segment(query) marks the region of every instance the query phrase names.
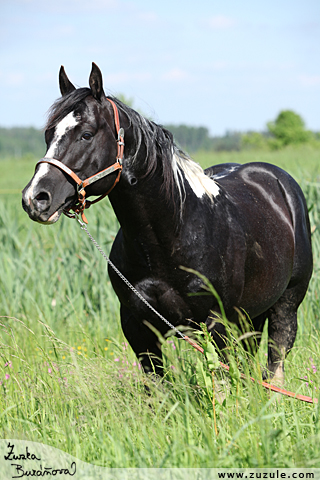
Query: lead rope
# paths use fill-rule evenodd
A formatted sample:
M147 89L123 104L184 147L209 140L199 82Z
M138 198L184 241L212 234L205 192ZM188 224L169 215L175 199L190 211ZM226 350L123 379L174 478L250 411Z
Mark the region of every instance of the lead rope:
M183 339L187 341L191 346L203 354L204 354L204 349L186 335L181 332L154 308L141 294L128 280L113 263L90 233L87 228L84 222L80 220L79 214L75 213L74 217L78 222L82 230L84 231L100 253L110 266L121 279L143 303L155 314ZM309 403L318 403L318 399L294 393L263 381L258 381L251 377L249 377L251 381L255 382L272 391ZM225 370L229 371L229 366L219 362L221 367ZM242 379L248 378L243 373L239 373Z

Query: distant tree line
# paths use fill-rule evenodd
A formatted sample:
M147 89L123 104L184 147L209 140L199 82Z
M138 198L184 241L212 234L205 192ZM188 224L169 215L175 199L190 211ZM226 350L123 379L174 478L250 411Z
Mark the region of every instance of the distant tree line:
M225 135L219 136L210 136L208 128L202 126L198 127L185 125L184 124L178 125L168 124L164 127L172 132L176 143L184 150L191 154L199 150L212 151L234 151L246 149L278 149L286 147L288 145L299 145L307 143L316 147L320 148L320 134L306 130L305 125L301 117L291 110L285 110L280 112L275 121L267 123L267 130L264 132L248 132L244 133L227 131ZM44 155L45 151L44 132L31 127L27 128L20 127L10 128L0 128L0 158L9 157L19 158L27 155L31 155L40 158Z
M206 150L208 151L213 150L217 151L226 150L228 151L241 149L241 134L238 132L231 132L227 131L225 135L221 136L210 136L208 128L202 126L198 127L188 126L183 124L179 125L168 124L164 127L173 133L176 143L184 150L190 153L193 153L199 150Z
M236 132L228 132L223 136L210 137L208 128L202 127L192 127L184 125L166 125L166 128L172 132L177 142L182 148L191 153L198 150L229 151L233 150L254 149L269 149L273 150L283 148L289 145L297 146L303 144L309 144L314 146L320 148L320 132L313 132L305 128L304 122L300 115L290 110L284 110L279 113L275 121L267 123L267 130L263 132L248 132L244 133Z
M45 146L44 135L42 131L32 127L22 128L24 127L4 128L0 128L0 157L12 157L19 158L28 155L35 156L41 158L45 152Z

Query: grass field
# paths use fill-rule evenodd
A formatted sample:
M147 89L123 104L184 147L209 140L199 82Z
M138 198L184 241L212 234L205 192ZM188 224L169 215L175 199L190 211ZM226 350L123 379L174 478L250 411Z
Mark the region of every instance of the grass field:
M181 341L169 339L164 346L167 369L163 384L150 382L141 371L121 332L118 302L108 279L106 263L74 221L64 218L52 226L43 226L30 221L21 208L21 190L32 176L35 160L1 160L0 214L1 264L0 289L0 354L0 437L38 441L61 449L85 461L109 467L320 467L320 432L319 407L292 399L269 394L258 385L238 379L237 368L258 378L265 361L266 344L265 337L256 359L246 355L236 341L236 332L232 331L234 356L232 373L229 377L216 369L212 375L204 358ZM195 157L204 167L225 162L266 161L287 169L300 183L306 195L313 229L314 273L307 296L299 312L299 330L295 345L286 362L286 388L309 396L319 396L320 344L319 326L320 208L320 151L305 148L275 152L200 153ZM106 199L88 211L89 230L108 253L118 227L109 203ZM228 391L226 400L221 404L213 398L212 378ZM145 384L149 385L151 395L146 395Z

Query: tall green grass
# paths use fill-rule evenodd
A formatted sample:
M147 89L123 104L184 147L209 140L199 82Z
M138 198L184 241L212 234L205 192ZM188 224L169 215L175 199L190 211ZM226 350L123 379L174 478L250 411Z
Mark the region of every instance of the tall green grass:
M166 340L164 346L166 370L164 382L152 381L143 374L121 332L118 303L109 281L106 263L74 221L64 218L51 227L32 223L22 209L20 195L14 192L22 188L32 175L34 162L21 163L7 162L3 171L7 172L3 183L11 193L0 192L0 324L0 391L0 434L2 438L18 438L42 442L61 449L86 461L112 467L285 467L320 466L319 407L271 394L257 384L239 379L238 369L259 379L266 357L266 333L257 356L253 357L246 353L237 339L239 335L234 329L230 330L231 376L215 368L211 374L206 358L181 340ZM312 396L319 396L320 343L319 338L319 203L318 166L319 152L300 151L301 163L297 162L294 151L267 153L267 161L287 168L301 184L306 194L312 223L315 269L308 293L299 311L299 330L295 345L286 362L286 387L290 390ZM105 200L88 211L89 229L107 253L118 227L109 203ZM240 161L237 153L198 157L204 166L225 161ZM225 393L224 402L214 397L213 383Z

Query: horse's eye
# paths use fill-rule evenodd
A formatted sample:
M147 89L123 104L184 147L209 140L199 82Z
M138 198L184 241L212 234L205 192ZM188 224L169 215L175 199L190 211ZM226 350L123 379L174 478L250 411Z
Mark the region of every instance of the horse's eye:
M82 139L87 140L87 141L91 139L92 138L92 134L88 132L86 132L82 135Z

